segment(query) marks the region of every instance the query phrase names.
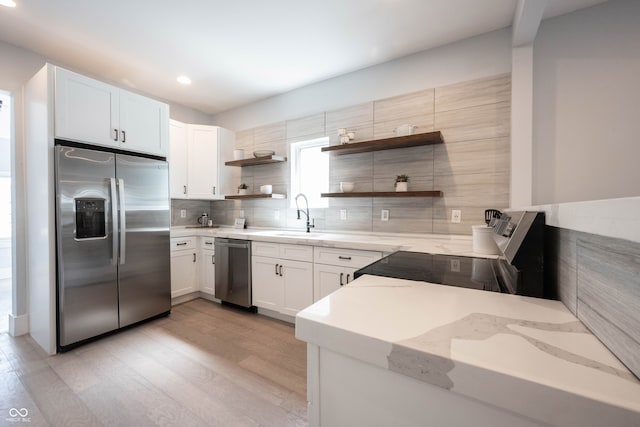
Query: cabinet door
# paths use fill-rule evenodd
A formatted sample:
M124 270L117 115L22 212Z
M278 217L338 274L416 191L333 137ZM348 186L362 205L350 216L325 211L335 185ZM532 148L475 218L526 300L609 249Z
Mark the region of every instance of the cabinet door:
M315 264L314 269L314 292L314 301L317 301L332 293L353 280L353 273L357 270L340 266Z
M55 84L54 133L57 138L114 147L119 147L119 89L99 81L56 67L55 76Z
M309 262L282 260L283 267L281 271L281 278L284 283L284 299L280 312L288 315L295 316L301 310L307 307L313 303L313 264Z
M202 255L199 260L200 267L200 278L201 288L202 292L209 294L212 296L215 294L215 252L211 250L202 250Z
M170 120L170 142L169 161L170 183L170 198L183 199L187 198L188 187L187 174L187 125L178 121Z
M284 290L283 281L279 274L278 269L281 265L278 259L256 256L252 256L252 304L258 307L279 311L283 304L284 296Z
M196 274L197 270L196 263L196 255L195 251L173 251L171 254L171 296L173 298L193 292L197 291Z
M218 195L217 182L218 167L217 164L217 127L200 125L188 125L188 197L192 199L217 199L222 198Z
M119 96L119 122L121 149L163 156L167 156L168 140L168 106L160 102L122 89Z

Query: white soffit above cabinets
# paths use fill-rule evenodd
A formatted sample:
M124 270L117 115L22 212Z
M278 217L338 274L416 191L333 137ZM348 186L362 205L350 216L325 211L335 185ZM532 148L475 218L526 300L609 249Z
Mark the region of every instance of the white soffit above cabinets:
M99 1L75 0L16 0L17 7L0 9L0 40L38 53L50 60L84 73L211 114L230 109L332 77L481 34L511 26L518 0L234 0L197 0L179 1L157 0L121 0ZM549 0L543 17L555 16L599 3L604 0ZM194 83L189 86L176 84L176 75L188 75Z

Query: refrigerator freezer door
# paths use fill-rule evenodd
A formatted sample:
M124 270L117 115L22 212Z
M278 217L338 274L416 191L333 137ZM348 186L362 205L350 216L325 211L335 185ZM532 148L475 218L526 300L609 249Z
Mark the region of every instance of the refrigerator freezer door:
M126 326L170 310L171 301L170 284L170 208L168 170L168 162L119 154L116 157L116 172L121 203L120 208L124 207L124 218L121 214L121 225L125 223L125 229L121 231L121 254L127 254L119 262L120 327Z
M58 278L57 288L58 296L57 314L58 318L58 346L63 347L118 328L118 298L116 254L113 227L114 209L111 179L115 171L115 154L71 147L55 146L56 174L56 203Z

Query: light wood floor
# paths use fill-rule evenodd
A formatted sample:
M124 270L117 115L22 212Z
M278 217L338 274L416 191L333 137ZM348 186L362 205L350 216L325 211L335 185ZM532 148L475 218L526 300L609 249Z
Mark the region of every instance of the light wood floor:
M169 317L156 320L55 356L47 356L30 337L11 337L6 333L0 334L0 425L139 426L306 426L306 345L295 339L292 325L258 315L242 312L199 299L174 307ZM9 412L12 408L28 410L29 423L11 422Z

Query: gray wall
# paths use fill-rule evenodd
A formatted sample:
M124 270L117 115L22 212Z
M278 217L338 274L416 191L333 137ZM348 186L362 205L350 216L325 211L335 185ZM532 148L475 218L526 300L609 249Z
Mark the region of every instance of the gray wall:
M361 103L469 80L511 72L511 29L504 29L412 55L333 78L232 110L215 115L213 119L214 124L237 131L289 119L307 116L323 111L329 111L351 106Z
M445 196L439 198L330 198L328 209L314 209L311 214L318 229L355 231L471 234L471 225L484 223L484 210L488 208L505 209L509 202L510 146L510 74L503 74L419 91L314 114L300 118L294 118L236 132L236 146L250 155L255 149L270 149L283 156L289 155L290 143L327 136L333 144L338 144L337 129L344 127L356 132L355 142L392 137L394 127L407 123L418 126L417 132L441 131L446 144L340 156L330 155L330 191L338 192L340 181L355 181L355 191L393 191L394 176L405 173L410 176L409 190L442 190ZM216 223L229 224L243 210L248 225L256 227L303 228L305 223L296 219L295 210L290 207L292 194L289 183L290 162L241 168L241 181L249 185L249 193L256 193L262 184L272 184L274 193L288 194L288 199L213 202L213 216ZM462 223L450 223L451 209L462 209ZM380 221L381 209L389 210L389 221ZM340 220L340 212L347 209L347 220Z
M640 195L640 169L637 164L640 157L640 138L638 133L640 85L640 4L637 0L617 0L580 11L544 21L534 44L534 134L533 204L542 204L615 198Z

